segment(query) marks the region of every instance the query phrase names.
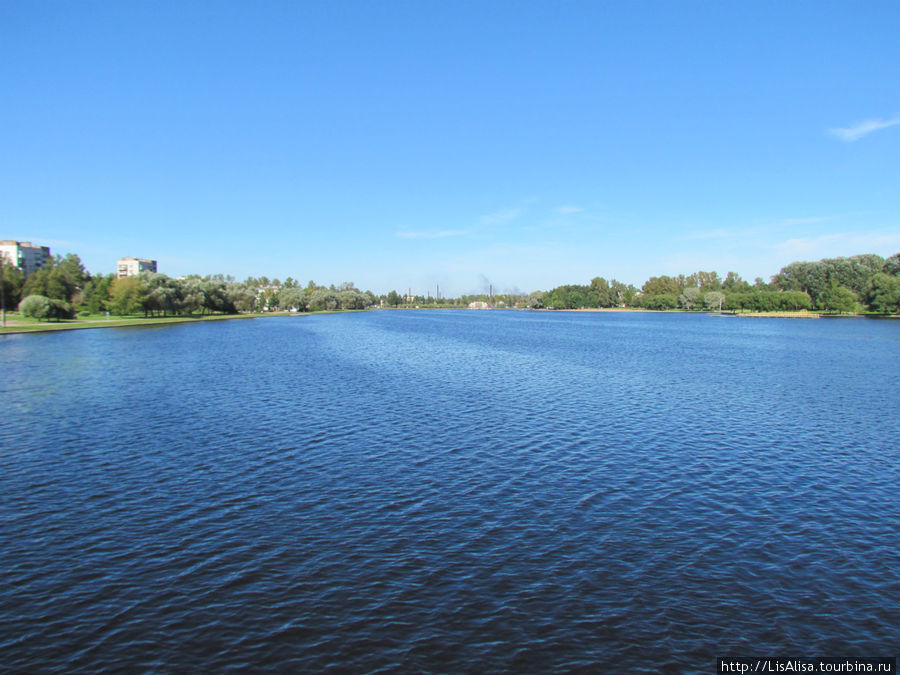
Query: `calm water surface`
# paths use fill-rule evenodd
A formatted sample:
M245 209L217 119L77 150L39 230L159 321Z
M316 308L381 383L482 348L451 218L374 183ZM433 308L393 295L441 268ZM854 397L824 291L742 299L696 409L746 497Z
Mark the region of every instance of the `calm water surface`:
M35 671L278 669L284 671L713 672L716 654L896 656L900 650L900 367L900 321L808 321L677 315L421 311L348 314L137 329L114 329L0 337L0 670Z

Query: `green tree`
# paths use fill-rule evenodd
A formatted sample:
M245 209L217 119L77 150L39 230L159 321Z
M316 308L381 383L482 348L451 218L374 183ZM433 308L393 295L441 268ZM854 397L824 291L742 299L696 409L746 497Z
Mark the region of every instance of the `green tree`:
M590 286L576 285L564 285L555 288L547 292L544 297L544 306L548 308L563 309L575 309L583 307L597 307L600 299Z
M182 311L192 314L203 311L206 301L205 289L202 280L198 277L189 277L181 281Z
M836 297L832 291L833 286L845 287L858 296L863 296L868 292L871 280L875 275L883 270L888 261L875 254L864 254L847 257L829 258L814 262L795 262L783 268L773 279L775 285L778 289L788 291L803 291L809 294L815 307L822 309L832 309L825 305L834 304ZM849 301L845 294L841 294L845 303Z
M822 295L820 303L821 307L827 310L837 311L840 313L855 313L858 303L858 298L854 292L848 288L837 284L836 282L832 281L831 287Z
M692 309L700 302L701 296L701 290L696 287L686 287L678 299L679 305L683 308L688 310Z
M160 314L164 316L171 314L176 314L181 311L182 293L181 287L177 282L166 275L147 271L143 271L139 276L142 292L141 304L146 314Z
M110 286L110 295L109 308L112 313L122 316L138 312L142 307L142 302L144 293L139 279L135 277L124 277L126 278L115 279Z
M678 281L671 277L663 275L659 277L652 277L643 284L642 291L645 296L650 295L673 295L676 299L676 305L678 296L681 292L682 288Z
M0 257L0 307L10 310L17 307L22 298L22 292L25 281L24 272L16 266L7 262L4 258Z
M49 312L48 316L57 320L74 318L75 314L73 306L66 301L55 298L49 298Z
M725 294L718 291L713 291L706 293L703 297L703 301L708 310L721 310L724 304L726 298Z
M83 271L77 256L70 254L64 259L59 256L48 259L44 267L29 275L23 289L23 295L41 295L69 302L80 289L78 282L83 282Z
M611 307L617 304L615 295L613 293L610 285L604 277L595 277L591 282L591 290L596 299L595 307Z
M115 276L110 274L105 276L94 276L86 283L83 294L83 301L90 313L95 314L101 313L107 310L110 297L110 287Z
M700 271L696 273L701 291L705 292L714 291L719 291L722 287L722 281L719 277L716 271L708 272Z
M676 295L670 293L666 294L645 295L641 297L641 306L647 309L658 310L662 310L675 309L678 304L678 299Z
M19 311L23 316L37 319L40 321L45 318L49 318L51 312L50 301L47 297L39 295L29 295L20 302L18 307Z
M821 297L829 289L829 266L820 261L818 262L795 262L785 267L774 277L773 282L777 290L805 292L809 295L814 305L818 308Z
M204 297L203 309L207 312L212 313L216 312L231 313L236 313L236 308L229 299L225 282L218 279L207 278L202 280L202 285ZM277 303L277 292L273 291L274 297Z
M727 310L739 311L755 309L753 301L757 293L751 292L731 292L726 295L725 303L723 308Z
M747 292L751 289L750 284L743 280L740 275L733 271L729 271L720 288L727 293L730 292Z
M90 278L90 274L86 271L78 255L70 253L58 261L55 267L56 272L65 279L65 286L82 291Z
M289 286L285 285L279 293L279 299L278 304L282 309L290 311L294 310L299 311L305 310L308 306L306 293L301 289L294 286Z
M871 309L876 312L887 314L900 313L900 276L893 276L883 273L879 273L874 276L870 283L870 287L867 294L867 301Z
M531 309L541 309L545 306L543 301L544 295L542 292L537 291L528 295L525 302L527 307Z
M882 268L882 273L893 276L900 276L900 253L897 253L886 259Z
M318 288L310 294L309 303L309 310L314 311L333 310L338 308L340 300L336 291L324 288Z
M631 284L625 284L615 281L611 283L616 290L619 304L628 307L632 307L637 306L639 297L638 290Z
M260 292L259 301L261 307L261 311L276 311L280 306L279 290L271 286L265 288Z
M49 279L50 273L53 263L53 259L49 258L44 267L31 273L26 279L23 287L22 294L25 297L32 295L38 295L44 297L48 297L49 291Z
M355 288L341 290L337 293L339 300L341 309L363 309L370 305L369 297Z
M812 308L812 302L809 294L801 291L793 291L789 292L771 292L767 294L772 300L775 309L783 311L794 311L807 310Z
M248 285L246 282L242 284L229 284L227 292L230 301L239 312L248 312L252 311L256 308L257 290L255 285Z

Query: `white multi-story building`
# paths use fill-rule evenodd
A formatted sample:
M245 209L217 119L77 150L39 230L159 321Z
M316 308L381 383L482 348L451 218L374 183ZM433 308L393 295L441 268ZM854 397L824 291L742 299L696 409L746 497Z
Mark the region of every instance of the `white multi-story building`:
M145 271L157 272L157 261L153 260L141 259L133 257L120 258L117 264L117 278L122 278L136 276Z
M26 277L32 273L42 268L50 256L50 248L45 246L34 246L29 242L21 242L13 240L1 240L0 245L0 256L13 265L22 269Z

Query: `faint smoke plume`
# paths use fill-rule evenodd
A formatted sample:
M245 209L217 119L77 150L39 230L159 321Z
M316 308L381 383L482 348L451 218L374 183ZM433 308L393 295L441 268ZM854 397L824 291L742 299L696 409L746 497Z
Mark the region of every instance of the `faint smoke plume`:
M492 282L483 274L479 274L480 289L482 293L487 294L491 292Z

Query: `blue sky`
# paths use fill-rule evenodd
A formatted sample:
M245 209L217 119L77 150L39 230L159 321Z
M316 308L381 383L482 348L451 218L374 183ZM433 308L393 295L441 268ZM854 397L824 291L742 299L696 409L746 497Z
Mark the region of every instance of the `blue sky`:
M50 245L54 253L77 252L91 272L110 273L121 255L156 258L161 272L298 278L327 284L348 281L377 292L406 289L457 294L485 289L531 291L603 276L641 285L650 275L733 270L750 279L770 276L792 260L872 252L886 256L900 251L900 2L880 2L625 2L371 2L70 2L0 1L0 236Z

